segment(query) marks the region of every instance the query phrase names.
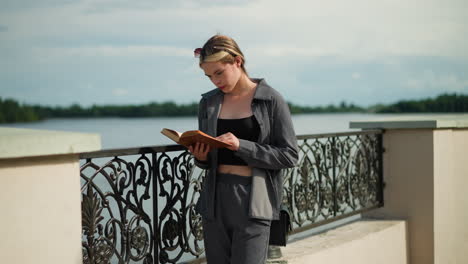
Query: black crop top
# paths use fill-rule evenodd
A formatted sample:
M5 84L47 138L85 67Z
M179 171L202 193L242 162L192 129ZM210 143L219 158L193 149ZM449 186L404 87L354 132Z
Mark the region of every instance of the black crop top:
M230 132L236 136L237 138L257 142L260 130L259 124L253 115L245 118L237 119L218 119L217 128L217 136ZM235 156L233 151L226 148L220 148L218 151L218 164L235 165L247 165L247 163L239 157Z

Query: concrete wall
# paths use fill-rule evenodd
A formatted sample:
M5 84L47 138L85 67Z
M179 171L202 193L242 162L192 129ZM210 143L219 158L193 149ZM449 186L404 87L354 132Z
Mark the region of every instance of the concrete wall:
M417 116L413 120L409 117L405 120L361 122L357 125L363 128L381 128L386 129L384 135L384 181L386 185L384 192L384 207L364 215L382 219L405 219L408 225L409 260L411 264L463 264L468 263L468 203L466 192L468 185L468 115L462 115L439 118L435 118L428 116Z
M408 238L410 263L421 263L428 264L433 263L434 255L434 237L433 233L434 227L434 182L431 177L434 173L433 160L434 160L433 145L433 135L432 130L389 130L385 132L383 140L385 150L383 162L384 166L384 181L386 185L384 191L384 208L379 209L365 215L368 217L374 217L386 219L404 219L408 221Z
M1 215L0 226L0 263L45 264L82 263L81 228L81 190L80 183L79 152L93 151L101 148L99 135L63 132L9 128L0 128L0 211Z
M457 230L455 237L457 238L454 244L453 252L457 252L454 263L468 263L468 196L467 192L468 186L468 129L458 129L453 131L453 140L454 152L453 156L457 158L457 162L453 164L453 170L455 177L454 189L455 195L454 200L455 210L455 216L454 218L455 222L454 229Z
M450 129L434 130L434 212L434 247L435 259L434 263L443 264L460 263L468 263L468 228L466 224L468 221L468 201L466 191L468 184L468 130L458 129L454 130Z
M386 186L384 193L385 207L366 214L364 216L388 219L404 219L408 221L409 251L410 264L459 264L468 263L468 228L465 224L468 220L466 189L468 185L468 156L466 152L468 148L468 129L396 129L386 131L384 135L384 179Z
M2 263L82 263L81 236L81 214L79 166L77 155L42 158L6 160L0 160L0 180L2 187L0 194L0 210L2 217L0 228L1 232L0 247Z
M329 231L325 233L290 243L287 247L282 248L283 255L288 264L311 264L315 263L338 264L404 264L408 263L407 256L406 225L405 221L364 221L366 220L352 223Z

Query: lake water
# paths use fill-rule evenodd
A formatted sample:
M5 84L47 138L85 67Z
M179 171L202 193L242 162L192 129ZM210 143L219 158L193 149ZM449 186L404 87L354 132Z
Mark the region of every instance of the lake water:
M172 144L172 142L160 133L162 128L170 128L179 131L192 130L197 128L197 121L196 117L184 117L174 118L165 117L163 118L88 118L66 119L50 119L38 122L26 123L4 124L3 127L11 127L52 130L93 133L97 133L101 135L102 149L116 148L124 148L159 145L166 144ZM377 119L385 117L393 117L399 115L377 114L349 113L341 113L337 114L309 114L293 115L292 118L297 135L337 132L354 131L348 127L350 121L357 121Z

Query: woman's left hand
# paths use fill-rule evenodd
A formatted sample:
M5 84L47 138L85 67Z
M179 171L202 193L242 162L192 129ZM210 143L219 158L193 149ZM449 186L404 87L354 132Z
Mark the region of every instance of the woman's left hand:
M227 133L226 133L215 138L226 143L232 145L227 148L234 151L237 151L239 148L240 143L238 138L233 134L229 132Z

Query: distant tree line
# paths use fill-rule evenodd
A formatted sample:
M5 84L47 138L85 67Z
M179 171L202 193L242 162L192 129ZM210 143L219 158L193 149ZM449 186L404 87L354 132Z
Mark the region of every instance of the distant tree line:
M468 95L446 94L442 94L434 99L414 100L408 100L400 101L391 105L385 106L376 107L374 112L379 113L426 113L430 112L435 113L455 113L468 112Z
M366 108L360 107L353 104L347 104L346 102L342 102L337 106L331 104L326 106L311 107L309 106L300 106L290 103L288 103L290 110L292 114L311 113L328 113L349 112L367 112Z
M2 99L0 96L0 123L27 122L36 121L51 118L103 117L159 117L196 116L198 109L198 103L182 104L177 104L173 102L152 103L141 105L109 105L85 107L75 104L68 107L55 107L20 104L16 101L12 99ZM365 112L372 113L410 113L437 112L441 113L456 112L468 112L468 95L448 94L443 94L433 99L415 100L407 100L388 105L374 105L366 108L343 102L336 106L332 105L315 107L303 106L288 103L292 114L311 113Z
M42 117L36 112L34 108L26 105L21 105L13 99L2 99L0 96L0 123L26 122L38 121Z
M173 102L153 103L155 102L143 105L108 105L100 106L94 105L88 108L84 108L77 104L74 104L69 107L55 107L33 106L32 107L38 114L41 118L64 118L87 117L148 117L179 116L192 116L197 114L198 108L198 103L185 104L179 105Z

